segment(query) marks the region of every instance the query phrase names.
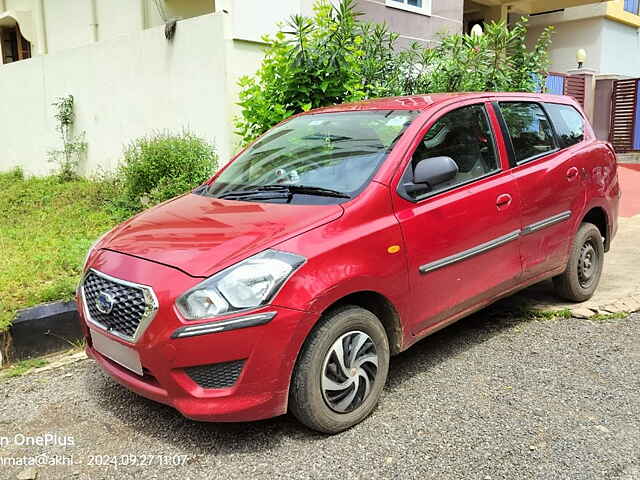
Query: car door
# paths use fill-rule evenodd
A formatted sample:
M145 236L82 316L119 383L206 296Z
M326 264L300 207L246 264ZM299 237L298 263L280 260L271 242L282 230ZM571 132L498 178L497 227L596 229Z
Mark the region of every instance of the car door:
M503 143L497 143L494 133L498 123L490 103L481 102L450 107L428 120L416 138L403 163L403 168L397 174L397 191L394 195L394 208L404 236L412 297L409 322L412 333L420 335L436 328L515 285L521 274L518 237L521 226L519 212L520 199L515 180L509 170ZM435 186L432 190L413 184L413 169L419 160L445 155L453 159L460 168L454 180Z
M577 215L583 210L586 197L583 179L583 169L574 149L563 148L567 140L571 142L576 140L557 136L555 129L560 128L552 123L544 104L536 102L517 100L499 101L499 107L506 136L505 141L509 143L513 175L521 195L521 212L523 225L521 243L525 279L540 277L565 265Z

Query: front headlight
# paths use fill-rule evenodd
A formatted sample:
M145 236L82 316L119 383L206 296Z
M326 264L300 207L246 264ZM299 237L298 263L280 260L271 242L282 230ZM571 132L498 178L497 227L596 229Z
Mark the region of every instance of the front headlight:
M266 250L224 270L200 283L182 295L176 302L177 308L185 319L192 320L199 320L250 308L254 308L268 303L292 273L304 263L305 258L291 253L274 250Z

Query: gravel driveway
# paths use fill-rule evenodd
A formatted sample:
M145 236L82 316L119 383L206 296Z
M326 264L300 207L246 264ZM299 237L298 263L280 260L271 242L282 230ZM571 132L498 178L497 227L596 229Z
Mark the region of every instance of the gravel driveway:
M362 424L331 438L308 431L288 416L250 424L205 424L188 421L171 409L133 395L104 376L90 360L53 371L0 381L0 463L0 479L33 473L7 463L7 458L42 456L51 462L70 459L75 465L37 467L38 479L81 478L179 479L276 477L303 478L565 479L640 479L640 356L638 314L622 320L528 320L501 316L488 309L432 336L392 360L390 377L379 408ZM48 433L57 436L48 446L25 446L15 445ZM182 466L164 466L159 463L175 462Z

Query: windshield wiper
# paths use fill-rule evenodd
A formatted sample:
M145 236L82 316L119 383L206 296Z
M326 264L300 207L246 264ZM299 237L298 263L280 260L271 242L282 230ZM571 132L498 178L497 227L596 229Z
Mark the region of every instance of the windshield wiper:
M335 135L312 134L302 137L303 139L308 140L314 140L333 141L337 142L338 141L352 140L352 138L350 137Z
M217 198L242 197L261 195L267 192L280 193L284 194L284 198L293 194L300 194L321 196L341 198L351 198L348 194L335 190L319 187L300 185L281 185L275 184L273 185L261 185L248 187L243 190L232 190L221 195ZM282 198L278 196L277 198Z

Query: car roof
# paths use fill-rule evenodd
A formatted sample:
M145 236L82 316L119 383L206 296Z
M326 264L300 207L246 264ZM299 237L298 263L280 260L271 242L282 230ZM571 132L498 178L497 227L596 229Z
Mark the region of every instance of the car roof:
M304 114L325 113L365 110L426 110L436 105L446 103L452 103L459 101L488 98L497 98L506 97L510 99L519 98L525 100L569 104L575 103L572 98L565 96L535 93L513 92L460 92L458 93L440 93L420 95L391 97L371 99L352 103L348 103L319 108L304 113Z

